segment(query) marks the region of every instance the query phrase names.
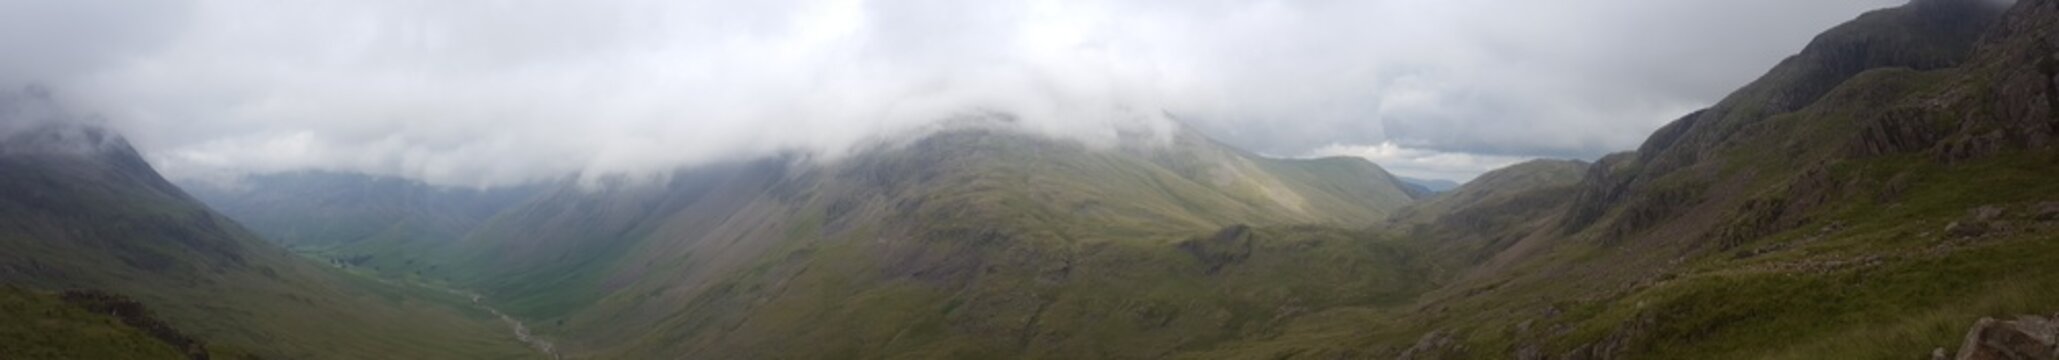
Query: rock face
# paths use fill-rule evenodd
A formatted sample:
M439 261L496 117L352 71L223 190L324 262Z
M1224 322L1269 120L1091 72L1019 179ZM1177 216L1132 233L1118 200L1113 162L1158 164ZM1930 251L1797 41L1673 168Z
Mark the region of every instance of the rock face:
M1219 273L1224 267L1240 262L1250 257L1254 246L1251 237L1251 227L1244 225L1233 225L1219 231L1214 235L1204 239L1193 239L1180 243L1177 248L1187 253L1204 264L1209 274Z
M1979 319L1968 333L1955 358L1961 360L2059 359L2059 333L2059 313L2051 317L2035 316L2024 316L2012 321L2002 321L1991 318ZM1935 358L1942 353L1933 353Z

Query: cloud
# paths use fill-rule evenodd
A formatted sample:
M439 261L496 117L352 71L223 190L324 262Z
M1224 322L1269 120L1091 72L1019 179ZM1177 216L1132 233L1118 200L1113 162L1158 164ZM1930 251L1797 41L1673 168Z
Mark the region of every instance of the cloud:
M791 150L832 154L875 137L915 131L939 119L970 113L1011 112L1036 131L1090 141L1113 142L1124 132L1165 128L1167 114L1227 141L1265 153L1304 154L1326 144L1364 144L1501 158L1589 157L1634 146L1652 129L1746 82L1823 29L1888 1L1426 0L1302 1L1107 1L781 0L748 2L623 0L581 1L213 0L133 11L105 5L92 15L154 26L84 26L57 37L20 37L68 56L19 53L3 64L49 81L89 102L174 177L320 168L404 176L446 185L488 186L578 174L632 173ZM93 37L133 40L86 46Z
M1441 151L1406 147L1389 141L1372 145L1329 145L1311 151L1305 157L1323 157L1346 156L1363 158L1378 164L1398 176L1425 179L1448 180L1461 183L1467 182L1482 173L1537 158L1533 156L1505 156Z
M142 1L100 0L0 0L0 55L0 80L0 84L18 85L40 79L69 77L113 65L118 61L153 50L156 45L165 42L186 25L182 22L191 3L185 0Z

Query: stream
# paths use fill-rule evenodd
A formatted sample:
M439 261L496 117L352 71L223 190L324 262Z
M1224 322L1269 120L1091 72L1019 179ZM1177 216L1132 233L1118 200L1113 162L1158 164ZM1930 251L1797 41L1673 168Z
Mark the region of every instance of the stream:
M508 324L513 334L520 340L554 360L562 359L561 355L556 352L553 343L532 335L527 327L523 322L501 312L497 309L483 303L481 294L460 291L453 289L445 289L455 294L468 295L475 306L486 310Z
M469 298L473 306L484 309L509 325L510 330L517 339L554 360L561 360L562 356L556 350L552 343L539 337L532 335L526 324L484 303L482 295L472 292L416 281L398 281L367 274L357 273L347 266L329 260L326 264L352 274L390 285L406 287L410 286L434 289Z

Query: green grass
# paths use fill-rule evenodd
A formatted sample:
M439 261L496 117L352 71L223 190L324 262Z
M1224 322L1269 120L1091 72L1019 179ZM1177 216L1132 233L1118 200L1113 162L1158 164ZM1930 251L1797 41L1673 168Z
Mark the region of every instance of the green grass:
M112 316L93 313L67 303L52 294L40 293L11 286L0 286L0 353L11 359L186 359L182 352L142 331L124 324ZM215 358L233 358L231 354L216 353Z
M0 283L41 291L89 289L127 296L147 306L162 320L186 334L214 345L243 349L267 358L526 358L537 356L506 332L496 319L463 310L459 303L392 286L307 261L250 234L235 223L186 198L130 154L102 154L114 158L0 157L0 187L11 195L0 198L0 249Z

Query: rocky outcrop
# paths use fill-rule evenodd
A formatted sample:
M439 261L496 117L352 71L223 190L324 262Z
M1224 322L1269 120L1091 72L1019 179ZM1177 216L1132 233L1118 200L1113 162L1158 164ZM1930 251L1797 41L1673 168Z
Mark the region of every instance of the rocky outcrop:
M1178 244L1177 248L1193 257L1204 265L1208 274L1217 274L1227 266L1244 261L1251 256L1254 245L1250 227L1245 225L1233 225L1219 231L1212 236L1184 241Z
M154 338L180 351L192 359L201 360L210 359L205 344L182 333L154 316L152 312L141 303L122 295L93 290L67 290L58 295L65 302L94 313L107 314L120 320L123 324L142 331Z
M1619 359L1630 350L1632 346L1642 340L1646 333L1657 325L1657 318L1655 314L1646 313L1620 325L1599 341L1580 346L1560 356L1559 359L1572 360L1604 360Z
M1437 330L1426 334L1419 338L1417 342L1400 354L1396 359L1403 360L1434 359L1464 358L1464 346L1458 342L1449 331Z
M1562 233L1577 233L1595 226L1607 226L1599 234L1607 244L1676 218L1686 210L1706 202L1704 189L1718 172L1704 161L1736 146L1777 115L1800 111L1818 102L1851 79L1872 69L1895 68L1926 70L1953 68L1969 58L1978 39L2001 15L2000 9L1980 1L1924 0L1903 7L1872 12L1818 36L1801 53L1787 59L1759 79L1710 108L1687 115L1656 131L1632 157L1605 159L1600 164L1584 183L1569 215L1561 222ZM1926 149L1945 137L1924 123L1928 110L1915 109L1877 118L1867 131L1871 140L1851 151L1864 154Z
M1975 323L1956 353L1951 359L1964 360L2040 360L2059 359L2059 313L2050 317L2040 316L2022 316L2014 320L2005 321L1992 318L1982 318ZM1943 348L1933 351L1932 359L1946 359Z
M1631 182L1635 180L1638 173L1637 166L1641 152L1628 152L1608 155L1596 161L1578 186L1574 201L1559 227L1568 234L1580 231L1601 220L1614 205L1619 202L1630 192ZM1668 128L1678 127L1678 122Z
M1889 110L1862 123L1858 139L1854 141L1850 152L1853 156L1864 157L1921 151L1930 149L1943 140L1949 129L1936 119L1943 116L1935 109L1924 107L1910 106Z
M2007 225L1998 223L2004 213L2002 207L1986 206L1971 210L1962 220L1949 223L1945 229L1947 235L1960 238L1967 238L1983 236Z
M2059 201L2051 201L2037 204L2031 208L2034 218L2039 221L2059 221Z
M1988 39L1976 53L1979 69L1988 72L1994 81L1986 86L1967 90L1963 106L1968 114L1951 139L1947 139L1937 155L1945 162L1960 162L1993 156L2019 149L2036 149L2052 147L2059 132L2059 98L2059 52L2059 32L2050 31L2059 24L2059 1L2024 0L1987 35Z

